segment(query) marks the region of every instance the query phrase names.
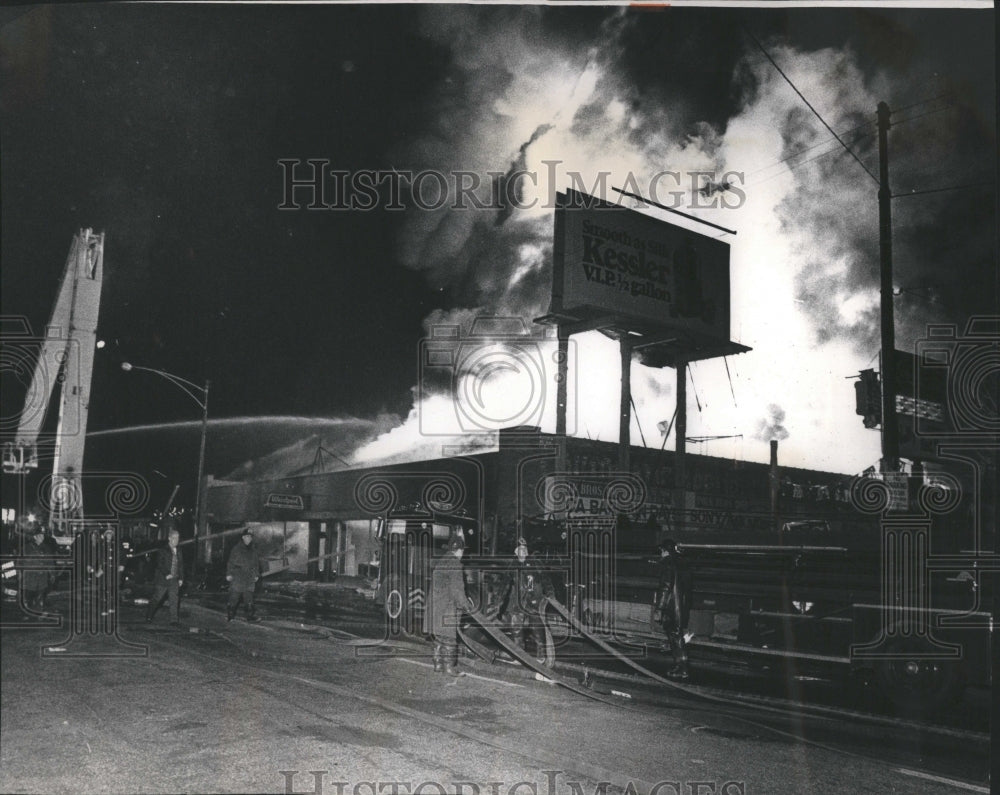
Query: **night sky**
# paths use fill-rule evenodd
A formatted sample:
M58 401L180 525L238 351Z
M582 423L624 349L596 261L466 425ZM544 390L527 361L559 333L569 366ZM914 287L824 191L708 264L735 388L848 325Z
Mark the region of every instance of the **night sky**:
M893 184L897 191L991 181L997 170L993 11L628 9L601 7L75 5L8 9L0 16L3 314L26 315L37 331L45 324L73 232L83 226L106 231L105 280L90 420L91 431L198 418L193 402L153 376L121 372L122 360L169 371L200 383L211 378L211 417L288 416L353 419L350 432L299 424L276 436L245 425L241 443L210 450L210 470L221 474L246 459L313 437L349 456L354 445L404 422L413 407L418 344L430 319L467 319L478 310L536 316L547 308L552 216L374 210L367 212L282 210L282 158L326 158L340 169L507 169L549 142L567 159L592 151L640 168L684 166L686 158L745 171L750 196L756 179L777 192L767 212L790 257L779 272L803 335L801 351L783 350L755 331L750 304L732 331L756 351L741 360L745 434L775 401L787 409L792 439L829 447L832 437L819 418L833 410L793 377L774 395L763 384L809 353L840 379L870 362L878 332L869 293L877 283L877 240L871 257L874 184L843 152L805 165L780 182L766 169L827 135L745 35L745 24L802 83L801 88L838 131L874 121L874 100L928 114L893 133ZM976 187L897 206L897 275L908 291L897 306L899 334L910 344L926 321L963 321L995 307L994 187ZM741 159L734 129L752 117L781 134L764 158ZM672 370L657 385L644 375L638 387L649 426L670 414ZM16 415L25 385L4 373L4 417ZM705 215L741 229L732 246L752 244L753 217ZM542 102L547 95L573 97L588 74L594 78L590 93L565 108ZM729 399L729 387L706 368L697 387ZM855 143L866 166L878 168L873 134ZM838 289L861 304L847 314L831 300ZM730 432L729 418L704 421L716 433ZM648 402L665 394L667 407L654 416ZM747 253L751 267L768 268L765 255ZM855 192L863 189L873 204L859 209ZM761 461L767 445L741 453ZM853 393L845 392L846 417L853 415ZM119 449L97 444L110 462ZM849 472L854 461L826 461ZM796 406L795 391L814 396ZM193 456L186 436L180 458Z

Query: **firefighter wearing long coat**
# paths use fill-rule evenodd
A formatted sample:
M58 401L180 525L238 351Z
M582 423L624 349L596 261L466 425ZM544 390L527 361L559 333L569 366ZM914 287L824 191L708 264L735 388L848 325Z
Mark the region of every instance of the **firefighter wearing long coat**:
M227 621L232 620L242 598L246 612L248 621L256 621L254 601L254 592L261 573L261 561L251 532L248 528L241 536L240 540L231 552L228 560L226 578L230 585L230 593L227 606Z
M675 542L671 539L665 539L660 545L659 577L658 588L654 604L661 625L665 633L675 661L675 667L671 674L681 678L688 678L688 658L685 639L690 611L692 584L690 570L683 558L679 553Z
M446 554L435 561L431 574L430 602L424 614L424 631L433 636L435 641L433 659L435 671L457 675L458 643L458 628L461 614L470 607L465 588L465 579L462 559L464 552L464 540L456 535L449 540L445 548Z
M171 618L171 624L175 625L179 624L179 611L180 589L183 584L184 572L184 563L183 554L179 546L180 538L179 531L168 522L167 546L157 549L154 579L154 591L147 610L146 623L151 622L165 598L168 602Z
M54 580L54 575L52 571L36 568L24 568L21 573L21 584L25 605L44 610L46 598ZM58 553L55 542L40 527L32 535L24 546L25 556L39 559L35 563L45 565L52 565Z

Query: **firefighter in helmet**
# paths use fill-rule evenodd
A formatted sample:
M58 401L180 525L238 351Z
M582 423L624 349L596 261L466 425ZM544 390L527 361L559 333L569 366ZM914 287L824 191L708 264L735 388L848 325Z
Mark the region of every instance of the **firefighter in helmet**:
M32 532L24 547L25 556L39 559L34 561L37 567L25 567L21 573L21 585L24 603L28 607L41 611L45 609L47 596L55 580L51 569L58 554L57 546L51 536L46 535L44 527L39 524L33 527Z
M524 538L518 538L504 596L500 600L503 619L518 646L524 649L526 637L531 639L535 657L542 663L548 659L546 636L540 612L542 600L552 596L553 590L550 580L529 556L528 546Z
M462 613L467 610L470 604L465 589L465 576L462 562L465 546L464 540L460 534L454 533L445 544L445 554L436 560L431 573L430 604L425 613L425 630L435 638L433 655L434 671L458 676L458 628Z
M690 570L687 563L679 553L675 542L670 538L662 540L659 546L660 553L658 587L654 602L655 613L668 641L675 663L672 675L685 680L688 676L688 658L685 639L690 610L692 584Z

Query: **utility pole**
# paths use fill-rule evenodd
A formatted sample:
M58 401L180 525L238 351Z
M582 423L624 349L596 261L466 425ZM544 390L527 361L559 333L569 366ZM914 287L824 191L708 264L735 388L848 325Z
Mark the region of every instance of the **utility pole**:
M895 407L896 386L895 363L891 207L887 142L887 133L890 126L890 109L884 101L877 105L879 154L879 215L881 288L880 293L881 328L882 427L881 440L881 472L894 472L898 469L899 446Z

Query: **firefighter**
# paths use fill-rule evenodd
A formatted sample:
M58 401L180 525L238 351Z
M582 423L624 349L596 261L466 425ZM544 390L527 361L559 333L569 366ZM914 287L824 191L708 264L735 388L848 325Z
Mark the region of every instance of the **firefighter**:
M258 620L255 615L254 592L261 573L261 563L251 530L247 529L241 534L241 539L231 551L227 565L226 579L230 584L230 594L227 606L227 621L232 621L242 597L247 616L247 621L254 622Z
M514 553L514 559L506 588L506 595L500 600L504 607L504 620L513 635L513 640L519 647L524 648L526 636L531 638L534 648L534 653L539 662L545 662L547 658L545 632L540 613L540 605L543 598L551 597L553 591L551 583L545 573L538 568L530 557L527 542L522 538L518 538Z
M470 606L465 587L465 579L462 561L465 546L463 538L455 533L445 545L445 555L435 561L431 575L430 602L429 609L425 611L425 631L433 635L435 643L433 654L434 671L458 676L458 628L461 615Z
M687 630L691 598L691 575L687 563L679 553L675 542L671 539L664 539L659 546L660 555L658 588L654 603L662 628L666 635L676 665L670 675L683 679L689 676L685 636Z
M145 619L147 623L151 623L162 602L167 599L171 617L171 625L179 625L180 588L183 584L184 570L183 554L179 547L180 536L179 531L168 522L167 546L157 549L153 597L150 601Z
M54 580L53 572L36 568L27 568L22 570L21 579L25 605L44 611L46 598ZM53 565L58 552L56 545L52 538L46 535L43 527L39 525L34 530L24 548L24 556L38 558L37 563Z

